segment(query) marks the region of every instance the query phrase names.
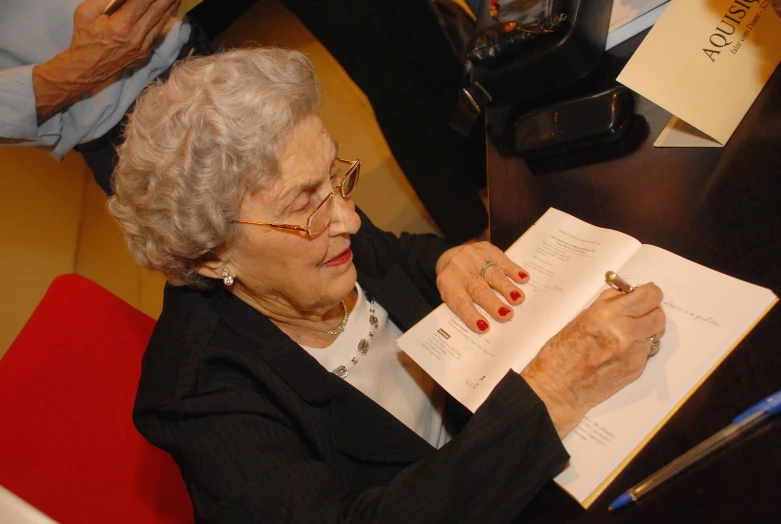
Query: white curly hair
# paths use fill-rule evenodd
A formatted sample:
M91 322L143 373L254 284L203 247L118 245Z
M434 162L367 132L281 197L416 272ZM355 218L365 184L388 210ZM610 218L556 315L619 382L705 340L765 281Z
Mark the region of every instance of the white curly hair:
M113 176L114 196L109 199L108 209L120 225L132 255L142 265L161 272L171 284L205 288L214 282L196 273L200 263L211 258L235 239L241 199L247 191L252 192L267 186L280 174L276 155L292 129L301 119L316 112L321 102L321 91L312 63L300 52L275 48L234 49L206 57L192 58L176 64L166 82L153 85L140 95L124 131L125 141L118 149L119 162Z

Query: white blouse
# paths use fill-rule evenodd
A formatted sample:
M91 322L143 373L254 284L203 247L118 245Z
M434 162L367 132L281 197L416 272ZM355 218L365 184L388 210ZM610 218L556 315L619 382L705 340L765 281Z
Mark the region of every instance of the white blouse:
M388 318L386 310L377 303L368 301L360 286L356 283L358 298L343 331L331 345L325 348L302 347L326 369L338 375L362 392L435 447L440 448L451 438L442 421L445 398L444 391L408 356L399 349L396 342L402 331Z

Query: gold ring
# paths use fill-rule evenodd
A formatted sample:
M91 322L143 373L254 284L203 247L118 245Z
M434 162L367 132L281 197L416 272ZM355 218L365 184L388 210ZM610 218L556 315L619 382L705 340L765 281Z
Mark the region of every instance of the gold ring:
M495 265L495 263L487 259L485 263L482 267L480 273L481 278L485 278L485 274L488 268Z
M655 355L659 352L661 344L660 338L655 335L651 337L650 338L651 345L649 353L649 357L651 357Z

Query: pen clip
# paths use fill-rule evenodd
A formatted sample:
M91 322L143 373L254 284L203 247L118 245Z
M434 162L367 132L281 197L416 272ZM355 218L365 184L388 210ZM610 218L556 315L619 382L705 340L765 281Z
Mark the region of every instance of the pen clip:
M781 411L781 391L778 391L754 405L733 419L732 422L737 423L757 412L765 412L769 414L773 414Z

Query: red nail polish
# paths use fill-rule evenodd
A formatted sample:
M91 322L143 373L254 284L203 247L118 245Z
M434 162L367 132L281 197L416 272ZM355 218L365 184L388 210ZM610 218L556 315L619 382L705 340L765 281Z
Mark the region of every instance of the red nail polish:
M488 328L489 327L487 322L483 320L478 320L477 322L477 326L480 331L486 331Z
M519 277L522 279L524 279L528 277L527 273L523 272L519 272Z
M521 296L521 294L517 291L513 290L512 292L511 290L510 296L513 301L517 301Z
M501 316L505 316L509 314L511 310L506 307L501 307L498 311L499 315Z

